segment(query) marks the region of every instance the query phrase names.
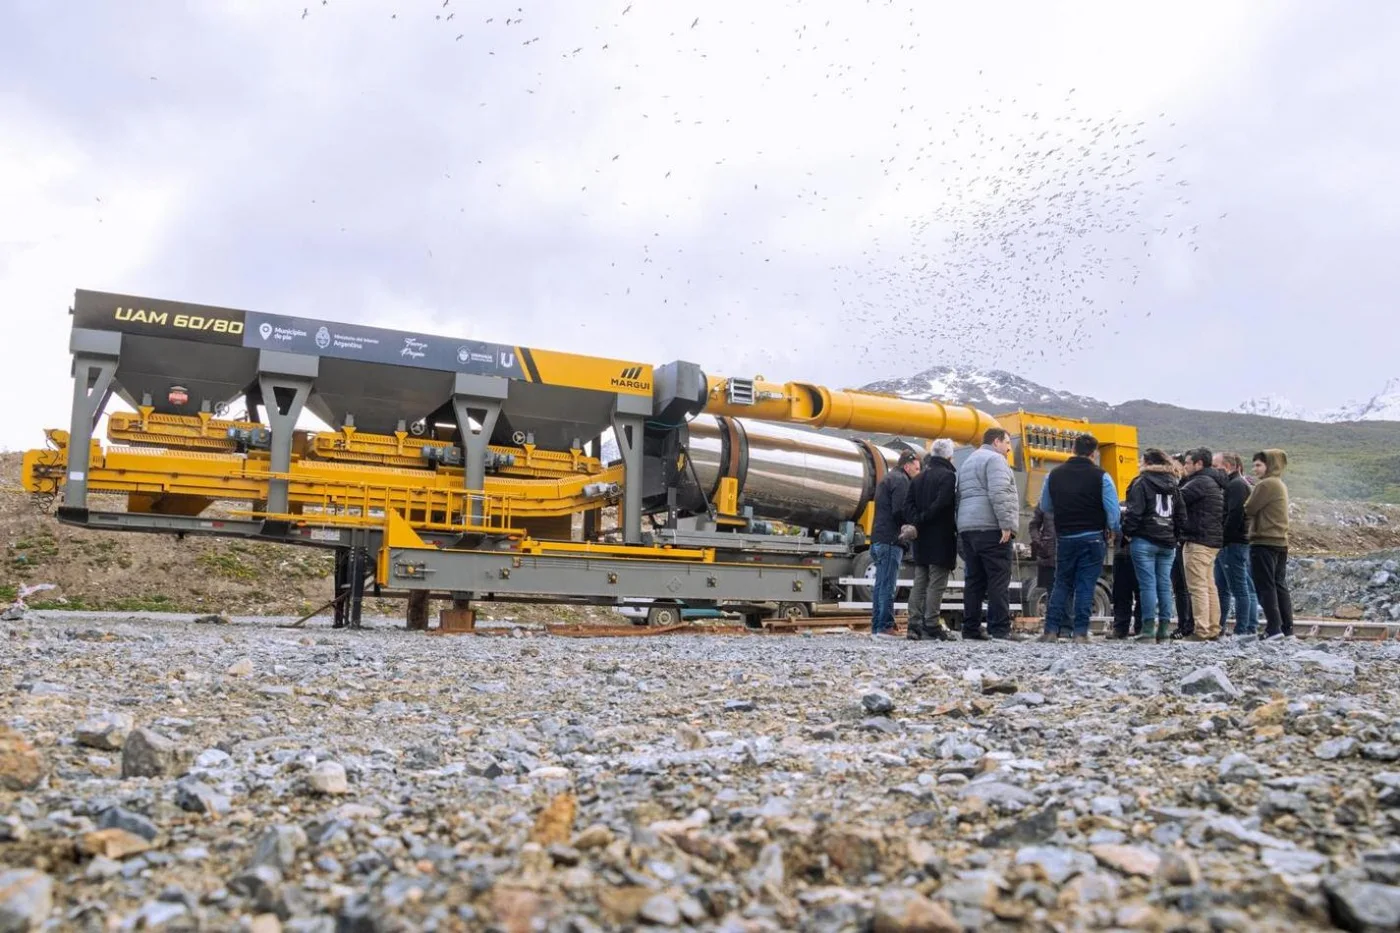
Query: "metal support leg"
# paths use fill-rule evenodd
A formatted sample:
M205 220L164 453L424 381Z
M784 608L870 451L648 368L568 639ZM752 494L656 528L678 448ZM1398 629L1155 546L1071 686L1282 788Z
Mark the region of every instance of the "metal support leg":
M591 509L583 513L583 541L597 541L600 510L596 509ZM588 453L591 457L601 460L602 447L600 438L595 438L588 442Z
M258 378L270 427L271 439L269 468L271 472L281 474L289 473L294 429L310 392L311 382L264 375ZM289 511L288 481L284 479L269 480L267 512L283 515Z
M463 447L465 489L477 493L485 488L485 464L487 449L502 407L499 400L454 396L453 404ZM484 502L482 497L473 495L471 501L470 520L475 524L480 524L484 517Z
M334 605L333 628L345 628L348 619L349 585L349 553L347 548L336 548L335 553L334 578L334 592L337 599Z
M90 449L93 432L112 391L112 383L117 364L117 355L75 353L73 360L73 396L70 422L67 473L63 496L63 507L81 509L86 508L87 478L90 467Z
M349 565L350 581L350 592L348 612L348 620L350 627L358 629L362 627L362 612L365 586L367 557L366 549L357 545L351 549Z
M624 544L641 544L642 471L641 458L644 417L616 412L612 416L613 430L624 465L624 481L622 511L620 518Z
M258 384L262 405L267 417L271 436L269 466L270 472L284 474L289 472L294 429L308 398L319 368L317 359L264 349L259 355ZM266 510L277 515L289 512L288 483L284 479L269 480Z

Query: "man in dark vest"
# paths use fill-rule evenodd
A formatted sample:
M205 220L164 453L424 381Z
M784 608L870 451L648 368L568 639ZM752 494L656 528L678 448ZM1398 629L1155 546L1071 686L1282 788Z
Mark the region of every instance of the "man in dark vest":
M1072 457L1052 472L1043 486L1040 507L1046 514L1053 514L1057 535L1055 580L1049 602L1042 641L1054 641L1063 635L1069 635L1066 619L1069 594L1074 593L1073 642L1088 643L1090 617L1098 580L1103 570L1107 546L1106 535L1116 536L1120 531L1121 514L1118 495L1111 478L1093 460L1099 444L1092 435L1082 434L1075 439Z

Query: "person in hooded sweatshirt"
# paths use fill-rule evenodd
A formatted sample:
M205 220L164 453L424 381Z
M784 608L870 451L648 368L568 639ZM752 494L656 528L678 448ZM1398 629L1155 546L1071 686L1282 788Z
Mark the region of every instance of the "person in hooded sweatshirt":
M1122 523L1123 533L1127 539L1137 578L1142 606L1142 626L1139 640L1161 642L1168 640L1172 616L1173 594L1172 571L1185 524L1186 509L1170 457L1160 449L1152 448L1144 452L1140 473L1129 485Z
M1288 465L1286 452L1280 449L1270 449L1253 454L1253 472L1259 479L1244 506L1250 543L1251 572L1259 605L1266 619L1265 637L1291 636L1293 631L1293 612L1287 574L1289 519L1289 495L1281 476Z
M1223 473L1212 466L1212 454L1207 448L1198 448L1187 452L1185 470L1187 475L1180 488L1187 514L1183 548L1184 570L1195 622L1195 631L1188 641L1214 641L1221 633L1221 609L1214 574L1214 562L1223 544L1224 530L1226 481Z

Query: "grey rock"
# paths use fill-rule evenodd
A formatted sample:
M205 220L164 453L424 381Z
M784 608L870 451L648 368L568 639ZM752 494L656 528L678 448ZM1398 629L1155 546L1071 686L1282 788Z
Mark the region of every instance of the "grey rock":
M148 930L158 930L166 928L169 924L189 913L189 908L183 903L160 901L150 901L143 905L137 913L137 924L140 928Z
M1376 761L1389 762L1400 760L1400 746L1390 742L1368 742L1360 746L1360 751L1363 758Z
M1051 838L1057 830L1059 808L1052 806L1044 808L1030 816L1017 819L995 829L984 835L980 842L983 847L992 848L1008 846L1032 845L1044 842Z
M1005 812L1015 812L1032 805L1038 800L1035 794L1017 786L993 781L971 783L959 791L959 797L969 800L978 800Z
M1075 875L1091 871L1095 868L1096 863L1093 857L1083 852L1071 849L1049 846L1027 846L1018 850L1015 859L1017 865L1032 865L1038 868L1050 883L1057 886L1061 885Z
M250 870L266 865L285 875L295 865L298 852L307 845L308 840L305 832L299 827L287 825L277 825L266 828L256 842L253 855L249 863Z
M175 803L181 809L189 812L213 815L218 815L228 812L230 805L229 799L201 781L186 778L176 784Z
M1344 930L1365 932L1400 929L1400 887L1361 881L1326 878L1322 884L1330 917L1334 924Z
M119 807L112 807L101 812L96 823L100 829L117 828L138 836L148 841L154 840L160 832L155 823L145 816Z
M1347 736L1327 740L1316 746L1313 753L1317 758L1328 761L1351 757L1356 754L1359 746L1356 740Z
M678 904L670 897L663 894L657 894L645 901L640 908L638 918L649 925L672 927L679 925L681 921L681 914Z
M1122 801L1117 796L1098 796L1090 799L1090 811L1097 816L1103 816L1120 819L1124 816Z
M1281 850L1292 850L1297 848L1292 842L1249 828L1245 824L1235 817L1222 816L1210 819L1205 828L1210 835L1263 848L1271 848Z
M349 789L347 773L343 765L337 761L319 761L311 770L308 776L308 785L315 793L327 795L338 795L347 793Z
M1270 870L1286 875L1302 875L1314 873L1325 867L1330 860L1325 856L1304 850L1284 850L1265 848L1260 851L1260 861Z
M1242 695L1230 680L1223 668L1217 665L1212 665L1194 670L1179 682L1179 688L1183 695L1237 699Z
M1261 776L1260 768L1254 760L1244 753L1232 753L1223 759L1218 770L1218 776L1221 781L1228 783L1238 783L1248 780L1258 780Z
M46 922L53 907L53 880L45 873L29 869L17 869L0 873L0 933L27 933L41 928Z
M0 818L0 842L20 842L28 837L29 831L23 819L15 815L6 815Z
M154 777L173 776L183 769L184 757L180 748L174 741L149 729L138 728L131 731L122 748L122 777Z
M134 725L133 716L119 712L107 712L85 719L75 730L75 739L79 744L98 749L114 751L122 749Z
M726 701L723 708L727 712L752 712L756 710L756 706L752 700L735 699Z
M232 764L232 757L225 751L215 748L203 750L195 759L194 764L196 768L207 770L223 768Z
M1353 660L1323 651L1315 650L1306 650L1293 655L1290 660L1306 669L1317 670L1327 674L1346 676L1354 676L1358 668Z
M895 705L892 699L882 691L872 690L862 695L861 700L862 706L866 712L872 715L889 715L894 711Z

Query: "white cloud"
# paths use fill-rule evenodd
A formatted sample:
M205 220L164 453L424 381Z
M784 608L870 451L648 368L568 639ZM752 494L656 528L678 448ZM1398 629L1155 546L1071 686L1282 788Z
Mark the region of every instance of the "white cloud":
M0 283L7 333L22 325L35 350L0 349L33 395L1 410L0 444L26 446L67 417L66 307L74 287L98 288L659 361L684 357L716 370L853 385L935 363L992 362L1065 388L1115 399L1141 395L1205 404L1207 392L1242 397L1268 387L1314 404L1302 382L1262 383L1293 371L1306 349L1239 329L1268 358L1209 386L1182 385L1165 366L1125 375L1101 364L1147 344L1173 359L1204 351L1191 333L1241 307L1301 315L1375 231L1394 231L1397 136L1374 118L1346 133L1309 131L1385 97L1374 79L1396 43L1395 22L1358 23L1369 41L1297 50L1329 13L1297 3L1139 5L1118 3L750 4L721 0L694 11L656 3L540 4L516 13L518 2L440 7L347 0L300 9L220 0L181 11L154 4L113 8L90 0L71 11L30 4L18 19L10 85L0 146ZM990 212L1040 218L1048 192L1076 189L1075 163L1027 159L1015 146L1054 122L1069 143L1089 144L1110 115L1174 149L1171 179L1147 169L1136 217L1100 185L1054 237L1064 254L1035 268L1025 297L951 266L983 253L944 237L975 238ZM1394 290L1376 265L1349 271L1345 314L1365 324ZM1075 224L1167 226L1173 234L1145 247L1119 230L1068 231ZM1094 269L1106 250L1118 256L1112 277L1057 280L1057 271ZM1102 308L1064 349L1082 298ZM1191 211L1200 248L1174 238ZM1175 178L1190 179L1192 211L1181 209ZM1365 393L1358 366L1338 394ZM1327 336L1305 352L1339 352ZM1036 243L1031 229L1013 239L1018 250Z

